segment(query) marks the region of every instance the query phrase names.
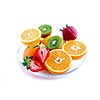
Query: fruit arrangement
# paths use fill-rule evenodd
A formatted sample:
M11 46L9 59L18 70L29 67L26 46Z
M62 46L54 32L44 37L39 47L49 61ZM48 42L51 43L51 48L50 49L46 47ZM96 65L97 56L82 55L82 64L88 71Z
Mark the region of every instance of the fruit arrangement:
M57 36L52 36L52 27L49 25L46 24L42 25L37 28L29 29L24 31L21 35L21 41L26 47L23 53L23 63L22 61L23 67L24 65L26 69L31 71L33 72L37 72L45 70L52 74L62 74L68 71L72 66L72 60L77 60L83 57L86 53L86 48L85 44L77 40L77 33L76 29L72 26L70 26L66 25L66 27L62 29L60 29L62 36L62 37L55 35Z

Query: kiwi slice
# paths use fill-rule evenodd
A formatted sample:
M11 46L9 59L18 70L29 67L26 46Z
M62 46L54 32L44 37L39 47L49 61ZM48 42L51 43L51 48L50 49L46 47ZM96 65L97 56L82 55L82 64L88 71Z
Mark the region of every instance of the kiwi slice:
M49 39L47 42L46 46L50 49L53 50L51 49L56 49L60 47L58 46L60 46L62 42L62 38L58 36L53 36L50 38Z
M52 28L50 25L45 24L43 25L42 25L38 28L41 30L41 34L43 38L44 38L51 34Z

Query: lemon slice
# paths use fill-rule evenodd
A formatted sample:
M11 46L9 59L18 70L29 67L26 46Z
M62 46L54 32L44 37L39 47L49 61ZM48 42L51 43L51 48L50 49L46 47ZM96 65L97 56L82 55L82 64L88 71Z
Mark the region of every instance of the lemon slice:
M40 40L41 36L41 31L38 29L27 29L29 30L25 30L21 35L21 39L22 43L26 45L30 45L31 43L38 44Z

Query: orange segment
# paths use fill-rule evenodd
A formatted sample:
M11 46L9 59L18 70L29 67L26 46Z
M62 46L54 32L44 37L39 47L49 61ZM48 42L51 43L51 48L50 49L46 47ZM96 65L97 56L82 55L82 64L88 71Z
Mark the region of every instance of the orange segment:
M28 45L29 45L34 42L34 44L36 44L40 41L41 35L41 31L38 29L29 29L25 31L21 34L21 40L23 44Z
M47 36L47 37L43 39L42 43L46 45L47 41L48 43L49 38L51 38L51 36Z
M71 55L72 59L75 59L73 60L78 59L82 57L86 54L86 48L85 44L82 43L82 42L74 40L70 40L72 41L69 41L65 43L64 44L62 48L63 49L66 51Z
M67 71L67 69L68 71L71 66L71 60L72 60L70 55L68 53L61 49L55 49L51 51L50 50L50 54L45 63L46 66L49 72L56 74L61 74Z
M23 57L24 59L27 55L29 57L33 57L35 53L36 50L38 50L36 49L40 47L37 46L33 44L35 43L30 44L27 48L26 48L24 52Z

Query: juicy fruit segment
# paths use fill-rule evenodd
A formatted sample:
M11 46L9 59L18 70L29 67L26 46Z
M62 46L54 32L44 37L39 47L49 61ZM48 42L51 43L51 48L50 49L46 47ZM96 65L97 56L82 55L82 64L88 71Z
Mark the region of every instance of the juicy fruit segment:
M62 32L63 38L65 41L74 40L77 38L77 33L76 29L72 26L70 26L66 25L66 27L62 29L60 29Z
M73 60L78 59L82 57L86 54L86 48L85 44L84 44L81 42L73 40L72 40L70 41L69 41L65 43L64 44L62 48L63 49L68 52L71 56Z
M46 45L48 41L51 37L52 36L48 36L42 40L42 42L45 46Z
M30 45L32 43L36 44L39 43L41 36L41 31L38 29L29 29L25 31L21 34L21 39L22 43L26 45Z
M34 45L34 43L31 44L27 47L26 48L24 51L23 56L24 59L26 56L29 57L33 57L37 49L39 48L38 45Z
M53 50L51 49L55 49L59 48L63 41L61 37L57 36L53 36L50 38L49 39L47 42L46 46L50 49Z
M50 35L52 30L52 27L49 25L45 24L43 25L42 25L38 28L41 30L41 34L43 38L44 38Z
M29 57L33 57L35 53L35 51L36 51L38 47L34 48L32 47L27 47L24 52L23 57L24 59L27 55Z
M68 53L61 49L55 49L51 51L50 50L50 54L45 63L45 65L49 72L56 74L61 74L65 72L70 69L71 65L71 61L72 61L71 57Z

